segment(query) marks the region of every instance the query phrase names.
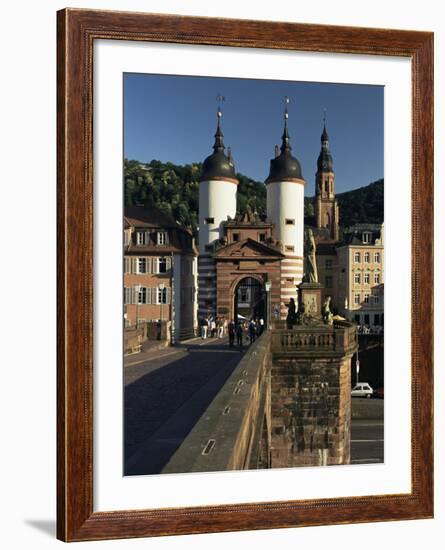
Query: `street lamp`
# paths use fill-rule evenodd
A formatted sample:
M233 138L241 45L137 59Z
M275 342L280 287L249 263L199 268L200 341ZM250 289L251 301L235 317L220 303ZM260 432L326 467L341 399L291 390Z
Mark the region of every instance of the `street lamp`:
M270 291L271 291L272 285L271 281L266 281L265 283L266 297L267 318L267 328L270 329L271 327L271 318L270 320L271 314Z
M141 285L135 285L134 288L134 290L136 294L136 330L138 327L138 312L139 298L141 289Z

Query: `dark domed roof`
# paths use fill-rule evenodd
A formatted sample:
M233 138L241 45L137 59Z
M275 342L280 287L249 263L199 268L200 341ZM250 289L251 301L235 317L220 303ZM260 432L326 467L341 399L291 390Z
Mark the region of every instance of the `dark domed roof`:
M326 127L324 124L323 134L322 132L321 139L322 146L317 162L317 172L333 172L333 159L331 153L329 149L329 137L327 133Z
M269 175L265 182L266 184L271 182L297 179L302 180L303 178L300 162L291 154L291 147L287 124L288 117L287 110L285 112L285 125L282 137L282 144L280 150L280 154L270 161L270 170Z
M221 121L222 113L218 110L218 122L217 129L215 134L214 153L206 158L203 163L200 181L206 181L214 179L237 181L233 160L231 154L227 155L225 153L225 147L223 141L223 135L220 122Z

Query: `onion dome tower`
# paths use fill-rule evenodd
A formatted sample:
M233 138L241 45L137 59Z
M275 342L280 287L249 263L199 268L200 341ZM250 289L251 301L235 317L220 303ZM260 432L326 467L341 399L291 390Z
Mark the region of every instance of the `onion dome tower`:
M267 215L274 225L274 235L282 245L282 251L285 256L281 263L281 317L286 317L287 310L286 305L291 297L295 298L296 291L295 286L302 282L303 272L304 222L304 193L305 181L303 177L300 163L291 153L291 147L288 126L289 113L287 107L289 99L285 97L284 128L281 146L275 157L270 163L270 173L265 182L267 191Z
M226 156L221 125L222 113L220 103L225 99L218 95L217 126L212 154L206 158L203 164L199 187L199 246L198 269L198 316L202 318L216 315L215 307L216 303L216 277L215 262L211 255L211 243L223 237L223 223L229 217L234 218L236 214L237 190L238 181L236 177L234 164L229 148Z
M339 237L339 211L337 201L335 197L335 176L333 168L333 161L329 146L329 137L326 128L326 116L325 114L323 131L321 137L321 150L317 162L317 167L315 187L315 205L314 205L316 225L319 228L328 228L330 239L337 241Z

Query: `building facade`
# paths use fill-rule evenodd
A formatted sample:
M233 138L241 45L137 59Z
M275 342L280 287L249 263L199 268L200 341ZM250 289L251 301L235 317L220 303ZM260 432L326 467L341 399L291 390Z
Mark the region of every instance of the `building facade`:
M149 207L141 206L126 207L124 213L124 310L125 326L130 327L147 322L170 321L172 341L180 340L194 335L197 328L197 255L191 232L181 226L160 210L150 205Z
M379 331L383 329L384 321L384 224L358 224L353 226L345 232L345 238L346 244L337 249L339 267L338 272L338 280L339 294L343 299L343 303L339 304L341 311L345 317L356 322L364 330Z

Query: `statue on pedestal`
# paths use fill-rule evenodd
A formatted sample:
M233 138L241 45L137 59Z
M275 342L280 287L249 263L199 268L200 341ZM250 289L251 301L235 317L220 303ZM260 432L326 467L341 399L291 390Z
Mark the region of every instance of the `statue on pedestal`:
M303 281L307 283L318 283L318 273L316 259L316 246L314 237L312 229L308 228L306 232L305 247L305 272L304 276Z
M322 316L324 324L331 325L333 324L333 314L330 309L331 297L332 296L326 296L322 308Z

